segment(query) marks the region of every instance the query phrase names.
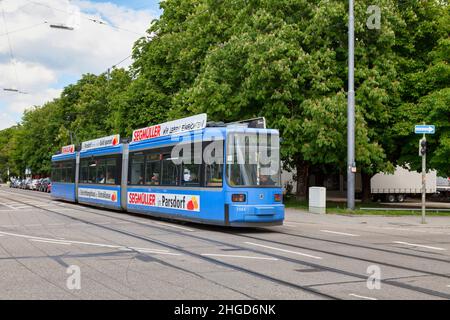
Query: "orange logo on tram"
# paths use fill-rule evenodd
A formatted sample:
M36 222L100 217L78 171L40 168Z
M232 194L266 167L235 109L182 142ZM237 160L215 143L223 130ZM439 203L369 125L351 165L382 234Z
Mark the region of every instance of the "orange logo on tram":
M199 207L197 199L197 197L192 197L192 198L187 204L187 209L190 210L197 210Z

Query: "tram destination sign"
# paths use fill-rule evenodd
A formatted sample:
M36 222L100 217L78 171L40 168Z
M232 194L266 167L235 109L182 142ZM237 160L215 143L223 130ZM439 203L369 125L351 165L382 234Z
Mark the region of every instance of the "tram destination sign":
M172 135L201 129L206 128L207 116L205 113L197 115L164 123L140 129L133 131L132 142L135 142L147 140L164 136Z
M110 136L97 139L84 142L82 144L81 150L88 150L98 148L118 145L120 140L120 135L116 134L118 135L112 135Z
M73 143L72 145L64 146L61 148L61 153L63 154L67 154L74 153L75 151L75 146Z

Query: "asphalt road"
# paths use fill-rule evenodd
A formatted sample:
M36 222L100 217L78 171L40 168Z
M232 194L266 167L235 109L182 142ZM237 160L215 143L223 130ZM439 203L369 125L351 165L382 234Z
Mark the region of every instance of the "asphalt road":
M420 217L354 217L338 215L317 215L295 210L286 210L286 220L284 226L253 229L234 229L179 223L51 200L49 194L0 187L0 299L259 299L450 299L450 217L430 217L427 225L420 225Z

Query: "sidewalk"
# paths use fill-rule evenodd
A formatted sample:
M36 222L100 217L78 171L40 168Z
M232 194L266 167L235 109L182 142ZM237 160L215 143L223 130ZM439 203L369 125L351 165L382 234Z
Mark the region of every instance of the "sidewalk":
M285 222L289 223L290 222L310 224L329 224L353 227L360 225L382 227L410 228L413 227L418 230L423 230L446 231L450 233L450 216L430 216L426 217L426 224L421 224L421 216L390 216L368 215L326 214L318 214L310 213L305 210L290 208L285 209Z

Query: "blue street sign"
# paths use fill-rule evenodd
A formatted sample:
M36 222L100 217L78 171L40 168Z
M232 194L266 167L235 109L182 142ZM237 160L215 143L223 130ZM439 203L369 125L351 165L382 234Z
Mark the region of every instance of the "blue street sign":
M415 133L418 134L434 134L435 132L435 126L433 125L416 125L415 128Z

